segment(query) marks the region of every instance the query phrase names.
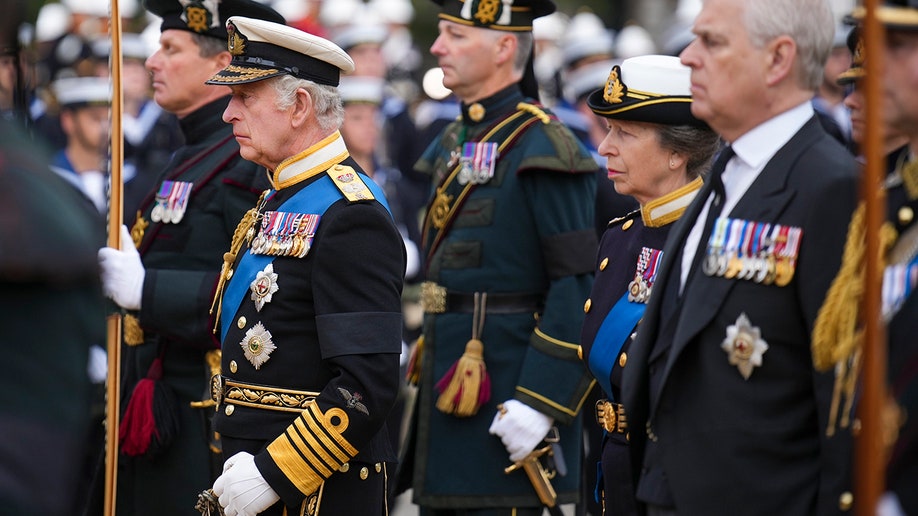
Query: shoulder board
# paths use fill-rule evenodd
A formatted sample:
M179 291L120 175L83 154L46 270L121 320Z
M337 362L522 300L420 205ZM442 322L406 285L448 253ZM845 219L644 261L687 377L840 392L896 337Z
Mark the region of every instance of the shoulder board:
M365 200L372 200L376 198L353 167L338 164L330 168L326 172L343 195L350 202L355 202Z
M623 225L626 221L635 219L636 217L640 215L641 211L639 208L623 216L614 218L608 222L607 228L612 228L618 225Z
M549 124L551 119L549 115L543 110L539 106L530 103L520 102L517 106L517 111L524 111L529 113L535 116L540 119L543 124Z

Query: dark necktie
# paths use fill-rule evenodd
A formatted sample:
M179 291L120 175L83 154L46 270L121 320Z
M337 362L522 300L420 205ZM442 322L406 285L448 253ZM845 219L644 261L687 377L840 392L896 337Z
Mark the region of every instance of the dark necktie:
M686 279L686 286L701 265L701 261L706 254L708 242L716 221L722 210L725 199L725 191L722 179L722 175L728 162L735 154L731 147L727 146L721 152L715 162L709 174L708 180L712 185L712 191L714 197L710 205L692 264ZM683 293L686 287L683 287Z

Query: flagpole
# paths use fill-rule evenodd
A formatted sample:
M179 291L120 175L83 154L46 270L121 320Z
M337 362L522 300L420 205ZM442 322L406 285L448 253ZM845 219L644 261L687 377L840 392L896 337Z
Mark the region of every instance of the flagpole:
M874 516L879 499L885 487L886 455L883 440L883 409L887 396L887 354L885 329L881 317L881 298L883 257L881 257L880 228L885 219L885 191L882 187L885 167L885 156L883 150L882 92L884 33L876 14L877 0L863 0L865 9L863 29L866 74L864 78L866 105L866 127L863 153L866 160L862 184L865 206L865 251L864 292L861 309L864 327L861 401L858 409L859 431L856 435L855 464L855 507L857 516Z
M111 49L110 60L112 84L111 121L111 144L110 189L108 227L108 246L120 250L123 203L123 184L122 175L124 158L122 117L123 109L121 23L118 0L110 0L110 17ZM117 310L107 317L107 333L108 367L106 395L106 436L104 516L114 516L117 486L118 445L120 403L120 355L122 336L122 314Z

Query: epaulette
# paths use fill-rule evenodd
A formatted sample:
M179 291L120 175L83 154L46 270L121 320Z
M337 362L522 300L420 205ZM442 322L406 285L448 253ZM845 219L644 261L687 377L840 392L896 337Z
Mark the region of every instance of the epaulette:
M374 195L354 168L347 166L338 164L330 168L326 172L340 191L349 202L356 202L364 200L371 200L376 199Z
M637 209L623 216L618 217L611 219L608 223L607 228L612 228L618 225L622 225L629 220L633 220L634 219L641 214L641 209Z
M544 124L549 124L551 119L549 115L538 106L530 103L520 102L517 106L518 111L525 111L537 117Z

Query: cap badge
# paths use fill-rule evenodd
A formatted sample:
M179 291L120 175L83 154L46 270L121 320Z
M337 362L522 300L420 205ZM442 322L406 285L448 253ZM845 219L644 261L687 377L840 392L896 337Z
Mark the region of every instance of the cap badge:
M476 4L474 18L483 25L509 25L511 20L511 11L514 0L464 0L460 15L464 19L471 20L473 17L472 12L473 4Z
M612 69L605 85L603 97L605 101L611 104L622 103L622 98L626 92L626 88L620 79L620 67L616 64Z
M244 353L245 358L254 366L256 370L269 360L271 353L277 348L273 342L271 333L265 328L261 322L257 322L253 327L248 329L240 344Z
M769 348L768 344L761 338L761 332L759 328L753 326L745 313L741 313L737 319L736 323L727 327L726 337L720 347L727 353L729 363L736 366L744 379L748 380L752 373L754 368L762 365L763 355Z
M237 30L234 24L228 22L227 26L228 40L228 50L232 56L237 56L245 54L245 39Z
M213 0L180 0L185 9L182 17L189 29L198 33L204 33L210 28L215 26L219 23L219 19L217 15L217 7L218 3Z
M250 287L252 292L250 298L255 302L256 310L260 312L264 305L272 301L273 294L280 290L277 282L278 274L273 271L273 264L269 263L264 270L257 272L256 278L251 282Z

